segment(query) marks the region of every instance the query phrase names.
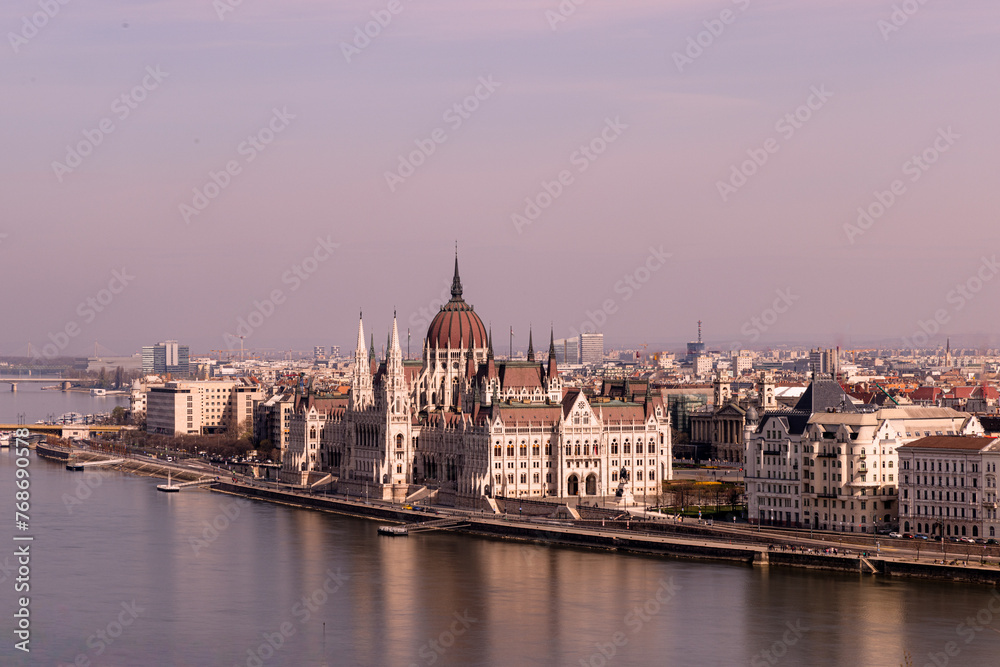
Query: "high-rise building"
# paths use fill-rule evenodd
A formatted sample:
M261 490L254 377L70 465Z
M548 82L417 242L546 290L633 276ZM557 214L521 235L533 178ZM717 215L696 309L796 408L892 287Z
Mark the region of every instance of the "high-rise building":
M687 350L686 361L689 363L694 363L695 359L700 356L705 354L706 346L702 340L701 319L698 322L698 341L687 342Z
M148 374L154 373L159 374L187 375L189 371L189 347L185 345L180 345L175 341L170 340L151 346L143 346L142 351L142 372Z
M838 350L834 349L828 349L824 350L818 348L810 351L809 356L809 367L812 372L828 374L835 376L839 373L839 357Z
M571 364L580 364L580 342L579 337L573 337L564 339L557 339L554 341L557 361L558 363Z
M601 365L604 361L604 339L602 333L581 333L579 337L580 341L580 363L586 365Z

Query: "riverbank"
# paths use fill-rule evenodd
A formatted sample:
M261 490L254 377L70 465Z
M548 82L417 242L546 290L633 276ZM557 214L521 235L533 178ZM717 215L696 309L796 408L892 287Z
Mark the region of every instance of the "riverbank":
M402 524L417 524L447 517L460 521L438 529L499 539L626 552L694 560L726 561L755 566L791 567L861 573L879 576L923 578L993 585L1000 585L1000 568L994 565L943 563L902 557L872 556L862 557L860 552L845 554L840 545L831 544L824 548L793 549L772 543L740 543L738 536L712 540L710 535L683 534L663 531L663 525L637 521L605 521L600 525L581 525L562 520L523 520L507 515L491 515L481 512L405 509L401 505L328 496L233 482L229 480L213 484L211 491L355 517Z

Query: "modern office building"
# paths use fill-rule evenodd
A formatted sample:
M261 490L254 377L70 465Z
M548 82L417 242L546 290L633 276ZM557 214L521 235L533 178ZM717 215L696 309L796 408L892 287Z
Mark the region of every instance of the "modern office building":
M142 371L146 374L168 374L182 376L187 376L189 372L189 347L185 345L180 345L175 341L170 340L151 346L143 346L142 351Z
M241 436L252 430L254 402L263 400L263 394L259 385L251 379L241 378L232 380L186 381L173 381L149 388L146 399L146 432L170 435L186 435L231 432Z
M601 365L604 361L604 337L603 333L581 333L579 337L580 343L580 363L584 365Z

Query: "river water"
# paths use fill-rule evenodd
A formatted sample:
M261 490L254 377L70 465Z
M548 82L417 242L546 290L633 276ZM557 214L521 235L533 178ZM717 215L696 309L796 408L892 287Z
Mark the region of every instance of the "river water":
M42 382L19 382L17 391L11 392L9 382L0 382L0 423L33 423L39 420L56 418L65 413L76 412L84 415L102 413L110 413L117 405L127 407L129 402L127 395L116 395L99 397L91 396L86 391L64 391L42 388L59 384L60 380L54 377Z
M1000 665L1000 599L978 586L685 561L518 543L433 532L398 538L377 536L374 522L267 503L244 501L204 490L158 493L155 480L110 472L68 472L62 465L30 455L30 529L19 532L14 524L16 454L4 449L0 454L0 550L0 665L371 665L375 666L484 665L900 665L907 650L917 665ZM15 536L30 535L29 593L16 593ZM30 654L15 649L14 616L21 595L30 597ZM978 615L974 630L961 624Z

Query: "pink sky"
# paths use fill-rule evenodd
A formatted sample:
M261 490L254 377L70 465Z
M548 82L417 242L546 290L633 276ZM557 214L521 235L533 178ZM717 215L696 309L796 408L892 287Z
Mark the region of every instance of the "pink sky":
M353 346L358 309L380 339L394 311L420 341L421 314L450 282L454 241L458 240L466 298L495 330L546 331L552 322L558 338L594 320L612 345L668 345L692 338L699 318L710 343L757 348L783 340L848 345L874 340L901 341L937 319L936 345L947 335L992 335L1000 294L989 263L998 243L996 169L1000 8L994 2L926 3L891 32L893 2L613 2L590 0L557 21L559 2L260 2L245 0L220 20L211 0L143 2L70 1L33 34L22 21L40 11L38 3L16 0L0 7L4 147L0 167L5 196L0 242L8 319L0 338L0 354L23 354L73 330L62 351L81 355L100 345L122 355L167 337L190 343L194 351L214 350L277 290L283 298L245 341L249 347ZM797 298L765 331L747 334L781 289ZM435 150L390 189L385 175L421 145ZM858 212L890 194L895 180L899 194L866 229L856 228ZM347 61L343 49L374 17L388 23ZM226 186L194 216L195 189L212 191L211 173ZM529 225L515 225L529 204L559 192ZM67 147L101 140L68 172ZM117 293L101 293L123 267L133 278ZM645 274L651 247L671 256ZM923 169L910 160L926 151L936 160ZM753 174L730 181L734 167Z

